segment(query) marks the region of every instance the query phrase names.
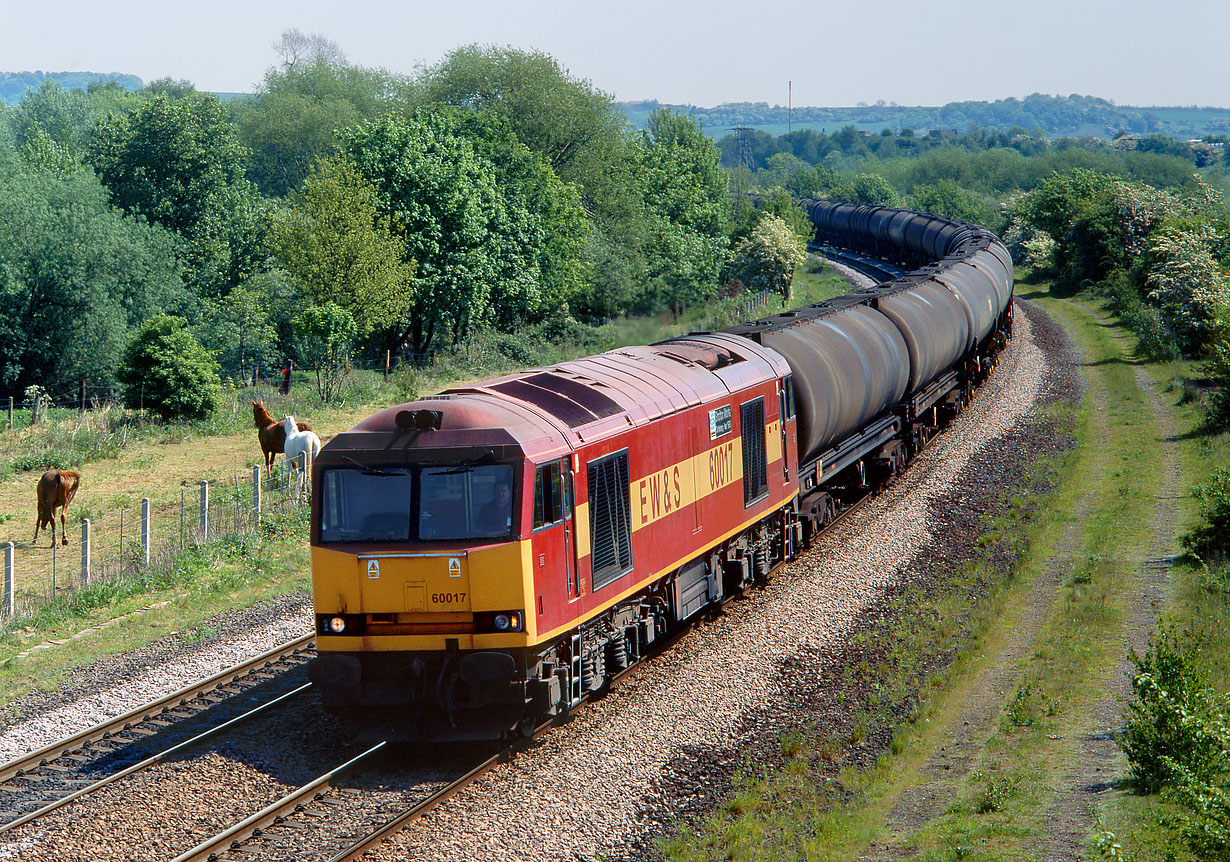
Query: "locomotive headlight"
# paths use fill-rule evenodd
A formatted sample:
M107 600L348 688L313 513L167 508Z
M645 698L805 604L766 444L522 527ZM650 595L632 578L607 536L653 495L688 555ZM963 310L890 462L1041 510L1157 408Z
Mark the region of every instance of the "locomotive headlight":
M344 618L340 616L330 618L328 625L330 631L337 634L342 633L346 627L346 622Z
M497 614L493 620L495 628L499 631L507 631L513 626L513 621L509 614Z

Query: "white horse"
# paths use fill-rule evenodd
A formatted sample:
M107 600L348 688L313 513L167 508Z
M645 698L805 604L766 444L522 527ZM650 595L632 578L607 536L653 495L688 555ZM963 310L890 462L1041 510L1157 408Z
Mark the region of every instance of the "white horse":
M321 449L321 441L313 431L298 431L294 415L287 415L284 420L285 441L284 450L287 467L295 471L295 499L299 499L302 493L304 473L304 468L309 468ZM300 459L306 453L306 459Z

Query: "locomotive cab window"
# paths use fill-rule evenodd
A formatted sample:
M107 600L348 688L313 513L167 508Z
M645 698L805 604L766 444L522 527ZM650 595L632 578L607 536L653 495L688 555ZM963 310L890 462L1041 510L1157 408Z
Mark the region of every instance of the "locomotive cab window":
M767 469L766 435L763 397L741 405L741 413L740 417L743 464L743 476L745 507L768 494Z
M535 481L533 529L537 530L563 521L566 502L566 495L561 479L560 467L558 462L537 467Z
M319 533L321 542L406 541L410 538L411 514L411 474L405 468L380 468L368 470L346 469L330 469L325 471L322 479Z
M788 375L784 378L781 393L781 415L782 421L788 421L795 418L795 395L792 375Z
M511 465L498 465L425 467L420 471L419 488L420 507L418 522L419 538L425 540L495 538L508 538L513 532L513 469Z

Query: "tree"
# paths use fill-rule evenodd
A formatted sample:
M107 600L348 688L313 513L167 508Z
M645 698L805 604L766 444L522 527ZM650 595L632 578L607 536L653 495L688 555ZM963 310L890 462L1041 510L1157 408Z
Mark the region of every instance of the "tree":
M652 295L646 298L650 304L665 302L675 309L714 294L727 257L730 232L728 183L715 146L692 117L667 109L654 110L640 139L637 173L644 190L644 204L647 215L647 241L646 258Z
M1159 308L1170 327L1178 337L1181 347L1190 354L1209 351L1219 323L1219 317L1230 305L1230 284L1210 251L1218 238L1211 226L1201 225L1190 229L1170 225L1157 231L1150 239L1150 256L1154 262L1147 277L1148 299Z
M78 170L63 174L38 167L32 169L0 142L0 333L0 385L18 390L34 382L47 387L79 384L84 378L109 380L132 328L158 309L178 307L186 298L178 267L175 236L157 226L127 217L107 204L107 192L90 171Z
M125 111L133 104L135 97L113 82L101 87L91 88L89 92L65 89L52 79L44 79L38 88L29 92L12 112L12 124L18 144L27 145L35 134L41 133L79 159L84 153L101 119L111 114Z
M911 192L910 207L921 211L980 224L986 224L990 215L988 206L974 194L965 190L951 179L942 179L934 184L916 185Z
M322 164L307 177L301 198L275 218L272 236L275 253L292 278L302 305L320 305L332 299L356 320L358 336L364 339L376 331L399 332L413 301L414 260L406 260L406 240L396 232L391 218L380 212L376 190L348 160L336 158Z
M605 186L593 172L602 170L602 159L588 158L620 149L620 138L625 121L610 95L594 89L588 81L571 77L552 56L541 52L472 45L457 48L419 78L419 98L423 103L439 102L491 112L505 119L519 140L532 151L541 154L556 173L567 180L577 181L586 187Z
M203 419L216 410L221 396L217 363L188 330L185 319L169 315L159 315L146 321L125 348L116 377L123 385L123 401L131 408L146 407L165 419Z
M320 306L314 306L306 309L293 320L300 359L315 370L317 391L323 401L330 401L339 391L349 371L349 357L358 329L354 317L335 303L330 302Z
M558 181L548 166L526 149L497 117L445 107L415 110L409 118L389 116L341 132L343 150L359 172L375 188L380 207L405 242L407 259L417 260L413 309L403 337L417 353L425 351L440 330L456 341L474 327L496 320L534 319L547 308L565 301L584 276L582 257L587 229L574 189Z
M320 58L298 61L292 66L269 70L255 97L235 106L236 126L241 139L252 154L250 177L265 194L282 197L299 188L315 162L332 154L338 145L335 131L377 118L399 107L405 81L382 70L373 70Z
M89 160L113 194L115 203L129 213L136 212L181 234L198 225L219 193L242 181L246 154L227 119L225 109L216 97L191 93L179 99L160 94L131 113L114 115L100 124L97 137L89 149Z
M792 293L792 280L796 266L806 259L806 254L795 232L787 222L773 214L765 212L753 232L736 246L731 273L748 288L755 291L772 290L779 292L785 302L790 300Z
M853 203L870 206L884 206L895 207L899 205L899 198L895 190L885 178L877 174L859 174L853 178L853 193L849 200Z
M186 240L187 268L191 281L207 293L221 294L255 270L263 243L261 233L266 220L262 205L244 175L247 152L240 143L220 101L212 95L188 93L177 99L163 93L145 102L135 111L110 117L99 125L98 134L88 149L88 159L112 193L114 203L129 213L137 213L174 231Z
M261 275L237 287L224 297L217 299L206 298L201 301L200 322L196 328L196 333L203 346L217 358L224 373L239 379L246 379L253 367L270 367L275 360L277 333L272 320L267 293L260 289Z
M345 61L345 54L336 42L319 33L305 34L296 28L291 28L282 32L279 39L270 45L281 57L284 68L293 69L302 62L315 63L336 63Z

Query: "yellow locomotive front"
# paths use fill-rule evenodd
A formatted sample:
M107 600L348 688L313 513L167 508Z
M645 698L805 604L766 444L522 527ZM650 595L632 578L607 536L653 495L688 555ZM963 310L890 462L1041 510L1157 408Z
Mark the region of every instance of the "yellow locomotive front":
M432 409L389 409L332 440L322 451L314 467L312 561L318 656L308 669L327 709L342 716L363 735L406 740L488 738L500 735L560 694L555 679L543 680L529 649L537 637L534 628L529 540L522 538L527 517L526 456L520 437L542 440L542 428L514 409L475 396L432 400Z

